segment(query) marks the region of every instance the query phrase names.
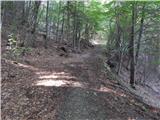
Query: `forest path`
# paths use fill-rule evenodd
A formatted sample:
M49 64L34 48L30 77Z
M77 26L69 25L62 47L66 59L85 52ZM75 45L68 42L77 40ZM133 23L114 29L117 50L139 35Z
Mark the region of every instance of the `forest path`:
M101 50L102 49L96 47L95 49L85 54L80 56L81 57L80 61L78 61L74 62L74 66L72 63L72 66L68 65L66 66L69 67L71 71L76 72L74 73L80 76L76 79L80 82L78 83L82 83L81 86L76 87L71 89L67 94L65 97L64 101L61 106L59 111L59 115L58 120L104 120L107 118L108 114L104 106L104 102L103 104L98 96L97 98L97 92L92 89L99 89L101 85L99 80L98 82L99 71L101 71L101 70L100 66L102 61L101 62L98 55ZM79 65L76 64L78 63Z
M143 119L150 119L159 120L160 116L157 111L155 112L151 109L146 108L143 104L137 101L134 96L123 90L120 87L115 80L109 79L107 74L104 69L104 64L103 64L105 57L103 54L103 48L100 46L95 46L95 48L87 50L79 54L71 53L68 57L60 56L58 51L51 49L34 49L30 55L25 56L16 62L8 59L2 59L2 103L2 119L5 120L106 120L110 119L123 120L134 119L138 120Z
M135 107L133 104L136 104L136 106L143 106L143 104L139 103L137 103L136 99L135 101L133 95L132 97L130 96L121 89L117 87L117 88L112 84L118 84L114 81L112 81L107 78L104 68L105 57L103 53L103 47L100 45L98 45L93 49L84 54L78 56L79 61L73 62L76 57L72 59L73 61L69 64L65 64L67 68L74 73L73 75L75 76L79 84L77 86L73 86L67 91L63 101L58 111L58 115L57 119L60 120L102 120L111 119L122 120L134 119L138 120L143 119L151 119L155 118L152 115L141 112L146 110L143 110Z

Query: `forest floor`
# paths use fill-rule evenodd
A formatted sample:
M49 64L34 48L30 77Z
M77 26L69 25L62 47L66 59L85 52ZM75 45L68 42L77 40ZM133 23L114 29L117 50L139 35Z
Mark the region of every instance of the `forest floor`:
M134 95L122 89L116 80L111 79L106 72L104 68L103 60L104 60L103 50L101 46L96 46L92 49L88 49L79 54L71 53L66 57L58 55L61 54L55 50L51 49L35 48L31 54L22 57L17 59L16 61L2 56L2 86L1 84L2 91L1 95L2 101L1 99L2 107L1 105L2 113L2 120L109 120L113 119L120 120L152 120L160 120L160 110L146 105L138 100Z

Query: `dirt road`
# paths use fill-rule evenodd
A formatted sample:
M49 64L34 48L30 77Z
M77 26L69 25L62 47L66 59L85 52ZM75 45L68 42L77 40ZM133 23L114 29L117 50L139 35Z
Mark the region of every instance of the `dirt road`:
M138 120L147 119L160 119L159 111L145 107L144 105L136 100L133 95L131 95L118 87L117 82L109 79L104 69L102 49L101 47L94 47L96 48L87 51L80 54L70 54L69 57L61 57L55 52L51 50L45 50L37 56L33 55L27 56L20 59L16 62L8 59L2 59L2 120L109 120L113 119L120 120L130 120L134 119Z

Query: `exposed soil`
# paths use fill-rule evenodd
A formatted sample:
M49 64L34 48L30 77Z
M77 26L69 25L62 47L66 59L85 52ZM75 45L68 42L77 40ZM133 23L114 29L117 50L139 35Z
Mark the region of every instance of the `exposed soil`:
M97 46L94 49L90 49L78 54L71 53L67 56L59 56L59 54L56 50L50 49L46 50L42 48L33 49L31 54L20 58L16 61L10 60L12 59L2 58L2 101L1 99L2 107L2 120L106 120L110 119L123 120L140 120L144 119L155 120L160 120L160 110L146 105L138 100L135 96L126 91L123 90L117 81L110 79L104 69L103 61L104 57L102 48Z

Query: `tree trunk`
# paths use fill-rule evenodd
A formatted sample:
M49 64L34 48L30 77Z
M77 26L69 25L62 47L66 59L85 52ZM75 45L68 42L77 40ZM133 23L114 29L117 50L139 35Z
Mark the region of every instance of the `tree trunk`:
M40 5L41 1L35 1L34 9L33 13L34 15L34 19L32 33L34 34L36 29L37 23L38 12Z
M59 28L60 16L61 3L61 2L60 0L58 7L59 5L58 18L57 26L56 35L56 43L58 41L59 37Z
M142 13L140 25L140 32L139 33L137 45L136 54L135 59L136 57L136 63L137 63L139 55L140 46L142 34L143 32L144 19L145 9L144 11L145 5L144 3L142 10Z
M69 11L70 1L67 1L67 41L69 41L70 31L70 12Z
M116 65L117 70L116 71L118 75L120 70L121 60L120 61L121 57L121 37L120 24L120 20L119 16L120 18L119 12L118 14L116 9L116 16L117 14L116 19L116 24L117 36L116 34L117 38L116 36L116 42L115 46L117 50L116 54L115 55L116 61L119 62L117 66Z
M76 28L75 35L76 49L76 53L78 49L79 40L79 36L78 36L80 25L79 27L80 21L78 18L78 13L79 1L76 5L76 20L75 24Z
M61 41L59 42L62 42L64 35L63 31L64 33L64 26L65 14L65 10L63 10L63 15L62 22L61 35Z
M119 52L119 61L117 73L119 75L121 69L123 56L124 52L122 49L123 46L125 41L124 42L125 38L125 33L123 31L123 40L120 42L122 42L120 48L121 46L121 50Z
M134 8L135 4L133 1L132 6L132 18L131 33L131 38L129 46L129 52L131 61L130 64L130 84L133 88L134 87L135 79L135 61L134 58L135 60L134 55L134 26L135 22L134 24L135 20L134 14L135 16L134 12Z
M33 27L31 31L31 33L33 36L33 37L32 40L33 38L32 43L32 47L35 47L35 34L37 25L37 21L38 13L41 2L42 1L35 1L33 14L34 16Z
M49 1L47 1L46 16L46 35L44 47L47 49L48 37L48 21L49 23L48 18L49 5Z
M77 5L76 6L77 2L78 1L75 1L74 12L74 21L73 26L74 24L73 33L73 48L75 52L76 50L76 41L77 35L76 28L77 30L76 26L77 22L76 19Z

